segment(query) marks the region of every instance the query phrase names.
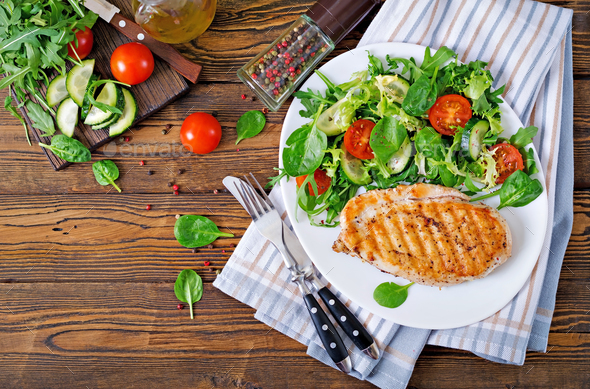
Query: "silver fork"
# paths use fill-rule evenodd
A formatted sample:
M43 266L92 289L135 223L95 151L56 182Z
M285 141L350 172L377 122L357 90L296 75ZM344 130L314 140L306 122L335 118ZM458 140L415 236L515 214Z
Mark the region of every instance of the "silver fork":
M283 223L278 212L258 182L252 177L258 186L263 197L257 194L247 177L244 176L247 183L240 180L233 182L247 211L253 219L254 224L261 234L271 242L281 254L285 264L291 274L291 281L297 284L305 302L312 320L325 349L338 368L346 373L351 372L352 364L348 352L342 340L330 320L305 282L306 274L299 269L297 260L291 254L285 245L283 231Z

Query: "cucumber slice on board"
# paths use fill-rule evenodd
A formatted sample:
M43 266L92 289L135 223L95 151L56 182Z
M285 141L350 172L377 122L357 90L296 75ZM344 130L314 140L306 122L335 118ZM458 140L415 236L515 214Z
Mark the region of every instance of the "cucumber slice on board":
M402 172L407 166L411 158L412 154L412 144L408 136L404 141L397 152L394 154L392 156L387 163L387 166L392 170L392 174L398 174Z
M58 104L62 101L69 96L66 86L67 75L57 75L50 83L47 89L46 96L46 100L49 106L54 106Z
M59 106L56 115L56 122L58 127L63 134L71 138L74 134L74 130L78 122L78 112L79 108L72 98L66 98Z
M66 87L70 96L79 107L82 107L84 98L88 83L93 73L95 63L95 59L90 59L82 61L83 66L75 66L67 73Z
M134 96L131 91L126 89L122 88L125 104L122 114L118 121L112 125L109 130L109 136L115 136L121 134L128 129L132 125L136 118L137 112L137 104Z
M489 121L484 120L480 120L472 118L466 125L462 136L461 145L463 153L466 159L471 162L476 161L482 150L484 138L490 127Z
M112 83L106 83L96 99L97 102L106 104L107 105L115 107L119 99L119 94L121 93L121 89L116 84ZM103 111L94 106L90 110L87 117L84 122L85 124L90 125L96 125L107 121L113 117L114 113L107 111Z
M114 123L120 118L121 114L113 114L109 119L104 122L97 124L92 126L92 129L95 130L105 128L109 126ZM119 85L116 85L118 98L116 105L116 106L119 110L123 111L125 106L125 102L124 95L122 89Z
M363 168L363 164L361 159L357 158L348 152L343 142L342 146L343 153L341 159L341 165L342 171L347 179L351 182L358 185L368 185L373 181L369 174Z
M100 75L94 73L89 80L84 97L83 102L81 109L80 119L85 121L91 108L91 104L89 98L89 94L94 98L97 86L93 86L91 91L90 89L91 85L100 78Z

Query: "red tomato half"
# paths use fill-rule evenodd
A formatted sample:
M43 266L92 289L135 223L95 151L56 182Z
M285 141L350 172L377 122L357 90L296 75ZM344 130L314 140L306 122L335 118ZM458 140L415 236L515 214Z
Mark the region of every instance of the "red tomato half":
M496 150L493 157L496 162L496 169L499 174L499 176L495 183L501 184L513 173L517 170L524 170L524 165L522 156L518 150L513 146L507 143L501 143L491 147L490 151Z
M110 65L113 76L119 81L131 85L135 85L145 81L150 77L154 69L154 59L150 50L143 44L135 42L131 42L117 47L113 53L110 60Z
M93 45L93 34L90 28L86 27L84 30L80 30L76 31L74 40L68 44L68 55L73 58L82 60L87 57L90 53L92 49Z
M219 144L222 134L222 130L220 125L216 118L207 113L201 112L190 114L183 122L180 133L180 138L184 147L190 151L197 154L206 154L214 150Z
M327 191L331 184L331 178L327 176L327 174L322 170L318 168L314 173L314 179L317 185L319 196ZM303 175L305 176L300 176L296 178L296 182L298 187L302 187L301 186L307 177L307 175ZM308 184L309 193L313 196L315 196L311 183Z
M350 153L354 156L360 159L373 159L374 155L369 143L372 130L376 124L370 120L362 119L354 122L347 130L344 137L344 143L347 150Z
M455 131L455 126L464 127L472 116L472 110L469 102L465 97L455 94L452 94L439 97L429 111L429 121L436 131L443 135L454 135Z

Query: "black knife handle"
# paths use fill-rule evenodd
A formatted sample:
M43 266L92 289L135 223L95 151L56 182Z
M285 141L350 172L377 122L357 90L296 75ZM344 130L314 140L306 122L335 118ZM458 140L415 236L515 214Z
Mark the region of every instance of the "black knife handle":
M311 294L308 294L303 297L317 332L330 358L337 364L343 361L349 356L341 338L326 314L320 306L315 297Z
M318 292L323 301L330 311L331 313L347 335L360 350L365 350L375 342L366 329L362 325L358 320L348 309L327 287L323 287Z

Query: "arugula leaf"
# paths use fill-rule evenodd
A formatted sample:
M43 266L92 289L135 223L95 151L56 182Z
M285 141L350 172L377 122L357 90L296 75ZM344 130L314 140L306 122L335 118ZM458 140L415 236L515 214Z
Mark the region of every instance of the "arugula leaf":
M526 151L522 148L518 150L521 154L523 158L523 160L525 171L529 176L533 174L535 174L539 172L538 168L536 167L536 163L534 157L534 153L532 148L530 148Z
M369 75L372 77L379 75L381 75L385 73L383 66L383 64L380 59L374 56L368 51L367 50L369 62L368 69Z
M395 118L391 116L385 116L373 128L369 142L371 148L377 158L386 163L398 150L408 135L407 131L404 125Z
M534 126L530 126L525 128L521 127L517 132L517 133L511 136L509 141L511 145L512 145L518 149L520 149L529 144L532 143L532 138L538 133L538 128Z
M51 136L56 132L55 127L53 119L50 114L44 111L40 105L33 102L29 100L26 102L26 106L28 113L28 115L32 122L32 126L44 132L43 136Z
M430 48L426 46L425 53L423 62L420 67L427 76L432 77L438 69L447 61L457 55L455 52L446 46L441 46L432 57L430 54Z
M31 145L31 143L26 123L20 112L19 113L13 105L12 107L12 102L13 100L11 95L10 94L6 96L4 104L4 108L9 112L16 118L20 121L23 126L25 130L26 138L29 145Z

